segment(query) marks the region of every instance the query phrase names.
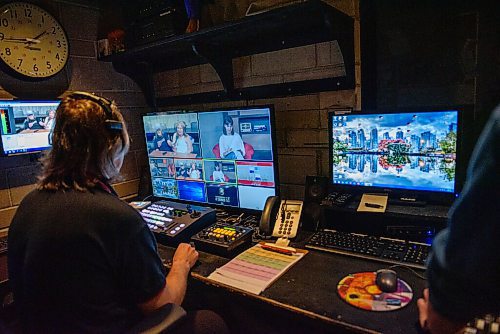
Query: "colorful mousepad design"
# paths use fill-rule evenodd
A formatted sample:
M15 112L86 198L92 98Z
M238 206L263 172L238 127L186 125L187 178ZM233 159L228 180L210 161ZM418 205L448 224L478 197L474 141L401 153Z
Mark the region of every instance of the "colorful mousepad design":
M342 299L348 303L358 308L371 311L390 311L399 309L405 306L412 300L413 294L411 287L404 281L398 278L398 288L396 292L390 293L382 292L375 283L376 272L361 272L348 275L340 280L337 286L337 292Z

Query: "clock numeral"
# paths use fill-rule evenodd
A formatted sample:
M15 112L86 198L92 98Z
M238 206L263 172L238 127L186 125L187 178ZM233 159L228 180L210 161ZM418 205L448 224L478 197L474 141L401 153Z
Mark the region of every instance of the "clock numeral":
M56 34L56 27L52 27L52 34Z
M32 17L32 13L31 9L27 8L24 10L25 17Z
M6 55L10 56L11 55L11 51L10 48L6 48L5 51Z
M10 10L10 17L13 18L17 18L17 11L15 10Z
M0 25L6 27L10 26L9 25L9 23L8 19L5 18L1 20Z
M44 21L44 15L42 15L41 18L41 22L43 25Z
M57 52L55 58L58 60L60 60L59 52L58 54Z
M47 61L47 63L46 61L47 69L51 69L52 67L52 66L50 62L51 61Z
M39 69L38 68L36 64L34 64L33 67L33 71L38 72Z
M62 47L61 46L61 44L60 40L57 40L56 43L58 48Z
M18 58L17 61L18 59L19 63L18 67L20 67L23 61L23 59Z
M5 37L3 33L0 33L0 41L4 39L4 37Z

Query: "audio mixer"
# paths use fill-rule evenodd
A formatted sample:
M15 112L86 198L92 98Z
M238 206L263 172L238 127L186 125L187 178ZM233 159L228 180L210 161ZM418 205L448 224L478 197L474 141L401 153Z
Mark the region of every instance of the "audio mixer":
M216 222L216 210L212 208L179 203L170 201L157 201L146 206L138 210L156 237L159 243L167 245L175 246L182 242L188 242L190 237L207 226Z

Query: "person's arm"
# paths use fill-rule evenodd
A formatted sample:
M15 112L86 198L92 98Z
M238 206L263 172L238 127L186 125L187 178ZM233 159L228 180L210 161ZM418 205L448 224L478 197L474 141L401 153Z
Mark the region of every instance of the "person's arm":
M198 252L188 244L182 242L178 247L173 258L172 266L165 280L165 284L162 290L160 290L158 294L149 300L138 305L141 311L146 314L150 313L169 303L180 305L184 298L187 286L187 279L191 268L196 262L198 258Z
M193 145L192 138L187 134L186 133L185 139L187 142L187 153L192 153L193 151Z

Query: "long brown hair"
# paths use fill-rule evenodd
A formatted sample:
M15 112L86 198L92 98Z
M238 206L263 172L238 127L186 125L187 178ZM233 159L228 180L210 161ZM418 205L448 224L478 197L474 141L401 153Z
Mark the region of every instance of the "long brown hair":
M115 180L119 178L119 166L115 166L115 159L122 158L127 153L129 146L129 137L123 117L114 103L108 100L111 111L111 118L122 123L123 127L121 131L113 131L106 127L106 121L108 117L103 107L91 99L87 99L80 96L74 96L70 94L62 100L56 111L56 118L52 141L52 148L42 160L43 170L38 183L38 188L50 190L73 189L80 191L85 191L95 186L97 180Z

